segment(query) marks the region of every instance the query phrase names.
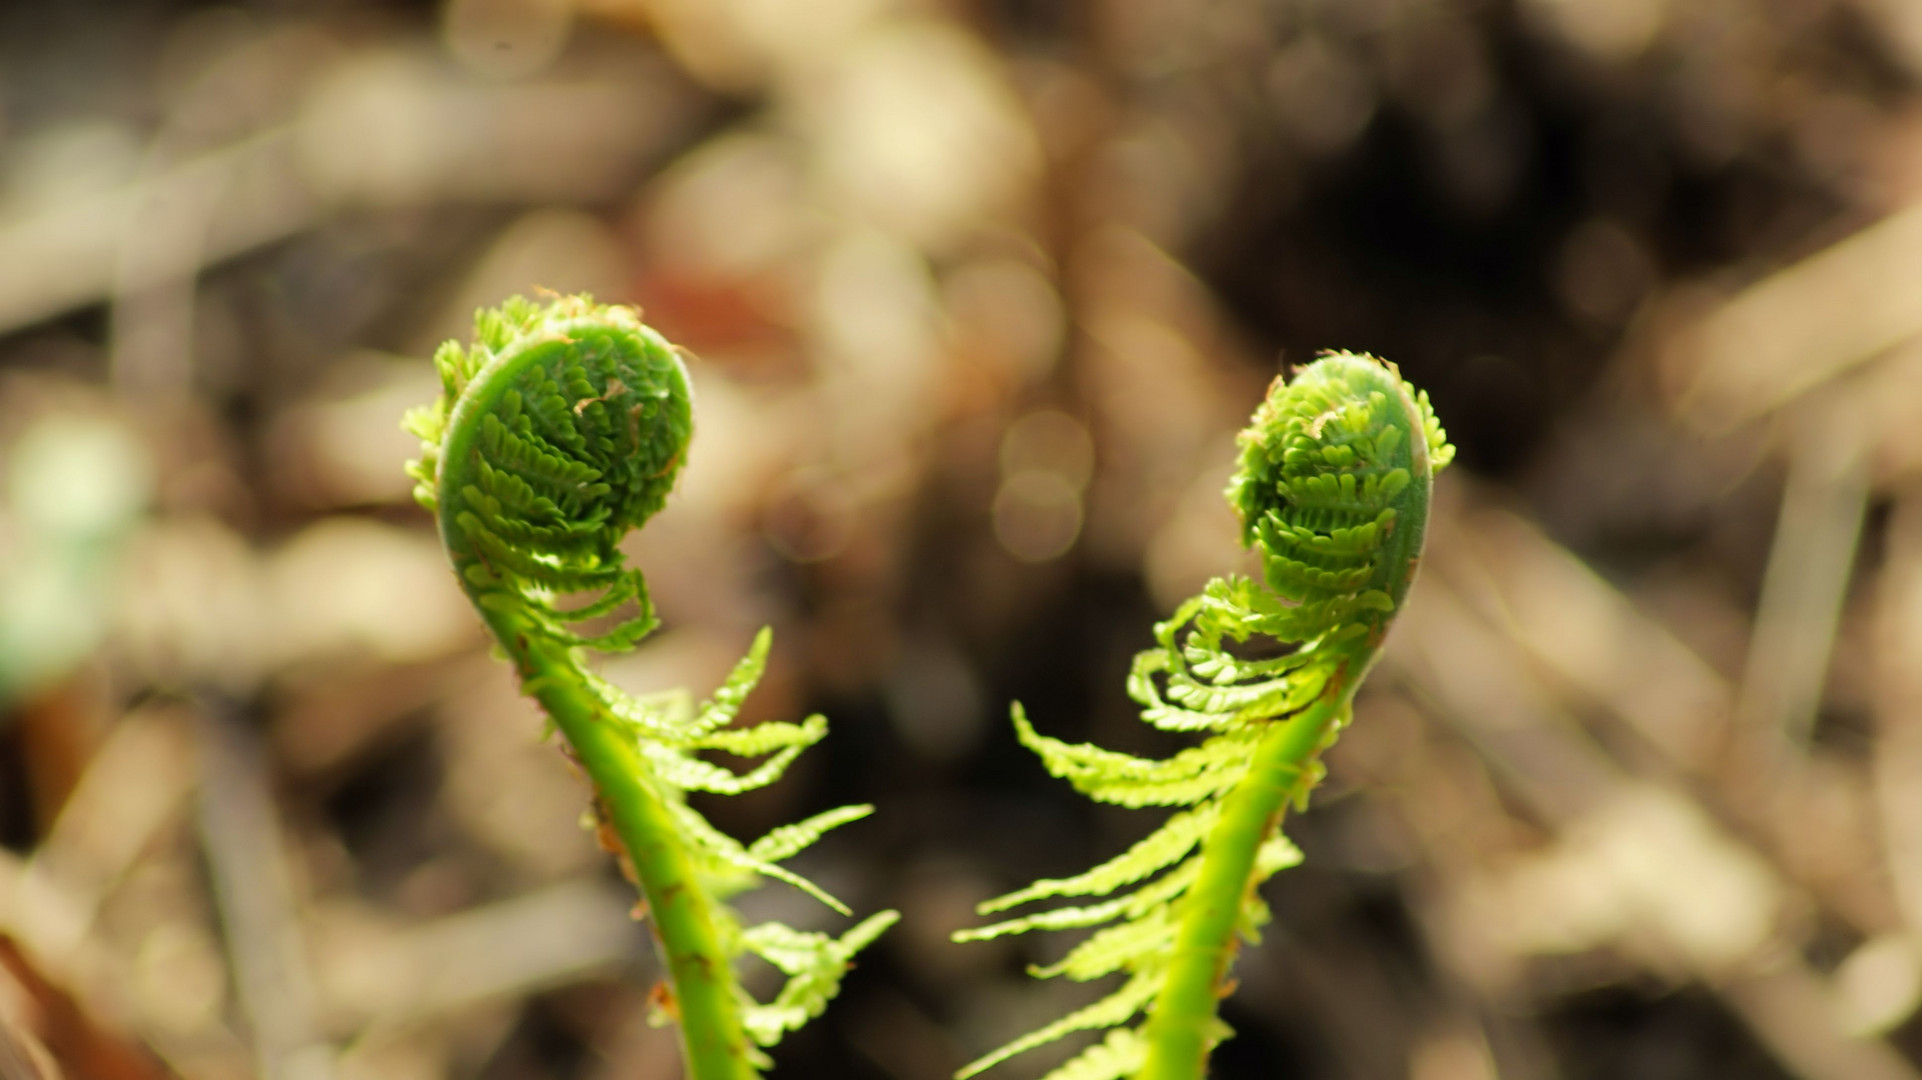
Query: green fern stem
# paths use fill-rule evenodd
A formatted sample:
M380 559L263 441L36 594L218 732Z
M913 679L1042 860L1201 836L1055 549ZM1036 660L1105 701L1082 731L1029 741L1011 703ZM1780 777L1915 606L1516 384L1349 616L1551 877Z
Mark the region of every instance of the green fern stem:
M658 951L669 972L689 1080L752 1080L759 1076L743 1027L736 979L713 915L716 906L679 843L668 802L648 779L648 771L630 740L623 739L597 699L580 683L567 652L533 635L511 612L482 610L486 623L509 652L523 684L551 718L598 793L605 814L622 843L647 906Z
M645 898L659 952L668 969L689 1080L753 1080L758 1076L742 1023L735 975L714 921L715 902L706 893L681 843L672 813L635 744L584 679L576 649L556 640L499 589L499 580L462 516L474 513L468 493L481 491L478 417L501 407L502 399L521 382L521 365L496 362L480 370L458 399L440 450L438 513L441 536L458 580L513 664L525 691L538 701L593 784ZM575 344L564 329L546 347ZM573 327L577 335L606 332L595 326Z
M1319 758L1352 716L1352 701L1413 581L1424 537L1432 477L1453 455L1427 399L1373 357L1332 353L1301 370L1293 382L1277 381L1240 439L1241 459L1226 493L1243 524L1243 542L1261 555L1261 577L1218 577L1155 628L1156 646L1137 654L1127 687L1147 723L1162 730L1203 734L1203 741L1165 759L1148 759L1040 735L1017 704L1015 732L1049 770L1095 801L1133 807L1181 807L1160 828L1124 852L1077 876L1042 880L978 906L984 916L1051 898L1098 898L958 932L957 940L984 940L1037 930L1100 928L1056 962L1031 969L1038 977L1126 978L1111 994L979 1058L957 1074L962 1080L1073 1032L1108 1029L1107 1036L1049 1074L1048 1080L1200 1080L1212 1047L1228 1034L1216 1015L1239 942L1253 941L1269 913L1256 887L1302 857L1278 828L1289 804L1303 805L1323 772Z
M745 844L716 830L685 799L689 790L731 795L772 783L798 754L825 734L825 720L734 726L737 711L763 671L771 637L765 629L713 699L698 706L683 689L635 698L590 671L587 653L629 649L657 625L642 574L624 566L619 540L662 507L684 460L692 426L688 379L678 353L626 308L597 305L585 297L559 297L542 304L519 299L477 314L474 346L446 343L434 357L444 383L441 399L408 415L407 427L423 439L421 458L410 465L419 501L436 514L444 547L461 586L595 788L597 815L624 848L627 868L644 897L668 979L657 1006L677 1022L690 1080L754 1080L769 1063L762 1050L825 1009L857 953L897 919L895 912L878 912L837 938L771 923L744 928L725 898L767 876L796 885L845 915L847 909L812 883L779 865L834 828L870 814L867 806L834 808ZM738 983L731 962L751 951L788 976L773 1002L756 1002ZM768 759L743 774L697 756L711 750Z
M1264 875L1256 874L1259 849L1278 829L1290 802L1305 803L1317 776L1310 768L1350 719L1354 694L1378 657L1388 629L1415 578L1424 541L1433 474L1424 402L1405 392L1396 373L1378 364L1331 358L1315 373L1358 400L1378 394L1386 407L1372 410L1376 439L1384 427L1400 429L1393 446L1407 448L1403 466L1415 479L1386 501L1394 524L1373 553L1372 573L1362 587L1387 600L1357 612L1348 637L1324 648L1331 673L1318 699L1293 715L1268 721L1245 776L1224 798L1221 821L1202 843L1201 866L1169 958L1169 973L1145 1024L1146 1060L1136 1080L1197 1080L1204 1075L1241 921ZM1293 427L1259 415L1245 440L1244 471L1230 490L1256 544L1262 543L1261 520L1270 513L1281 521L1306 516L1287 494L1285 458L1281 484L1261 475L1260 461L1285 457L1273 450L1291 434L1299 436L1299 409Z
M1285 722L1273 724L1257 746L1247 777L1225 798L1221 822L1202 844L1202 866L1187 901L1188 907L1170 956L1168 978L1150 1011L1146 1027L1147 1057L1137 1080L1189 1080L1202 1076L1215 1038L1216 1014L1250 894L1261 881L1255 874L1257 852L1278 827L1288 805L1303 793L1300 783L1309 762L1327 745L1338 726L1339 710L1326 700Z

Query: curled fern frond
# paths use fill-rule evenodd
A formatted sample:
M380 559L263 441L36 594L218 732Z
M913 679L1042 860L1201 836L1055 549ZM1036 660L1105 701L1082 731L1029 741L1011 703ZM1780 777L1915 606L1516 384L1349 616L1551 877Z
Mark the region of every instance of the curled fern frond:
M1255 888L1274 873L1300 862L1301 854L1279 830L1287 806L1302 806L1323 773L1318 757L1350 719L1352 700L1412 582L1422 547L1433 475L1454 457L1427 399L1379 359L1338 352L1302 368L1293 382L1276 381L1240 438L1239 464L1225 494L1241 518L1243 543L1260 553L1261 577L1219 577L1154 628L1155 646L1137 655L1126 686L1150 726L1206 736L1201 743L1158 761L1038 734L1018 703L1012 708L1016 734L1050 772L1093 800L1133 807L1179 807L1161 827L1113 859L1075 877L1043 880L979 906L983 916L1054 897L1103 898L958 932L957 941L982 940L1033 930L1099 928L1057 962L1031 970L1035 976L1088 980L1119 974L1126 978L1113 994L980 1058L956 1075L964 1080L1013 1056L1079 1030L1108 1029L1107 1037L1048 1075L1047 1080L1200 1080L1212 1047L1229 1033L1216 1016L1238 940L1253 942L1268 913Z
M822 1011L858 952L898 918L893 911L873 915L838 938L770 923L746 928L722 899L769 877L794 885L845 915L845 905L782 865L829 830L872 813L866 805L830 810L744 845L711 826L684 798L689 791L733 794L772 784L801 752L826 735L824 718L733 727L738 710L765 668L771 637L765 629L711 700L697 705L686 691L632 696L588 670L586 652L628 650L658 625L643 576L625 564L618 542L663 506L684 461L693 425L688 380L679 352L627 309L566 296L539 303L519 298L477 314L472 346L448 342L434 354L444 391L435 403L410 411L404 425L422 439L421 457L409 465L417 499L438 517L441 537L460 584L597 789L597 809L625 850L624 865L644 895L667 976L663 1004L680 1021L687 1071L694 1080L751 1080L767 1062L760 1050ZM761 1004L741 989L731 963L746 952L763 956L789 977L773 1002ZM699 756L704 750L765 759L743 773Z

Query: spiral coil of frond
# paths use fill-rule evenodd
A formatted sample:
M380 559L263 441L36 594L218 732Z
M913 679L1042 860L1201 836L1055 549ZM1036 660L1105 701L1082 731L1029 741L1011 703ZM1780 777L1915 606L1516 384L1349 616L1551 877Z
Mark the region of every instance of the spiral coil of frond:
M1154 629L1156 646L1137 654L1127 685L1146 723L1168 731L1206 733L1206 740L1167 759L1152 760L1040 735L1017 703L1012 713L1018 736L1048 769L1091 800L1121 805L1181 807L1160 828L1118 856L1075 877L1043 880L980 905L984 916L1050 897L1101 898L960 932L956 940L981 940L1033 930L1101 928L1035 976L1087 980L1118 974L1126 979L1111 995L982 1057L957 1075L964 1078L1075 1031L1111 1029L1105 1038L1051 1073L1047 1080L1198 1079L1210 1048L1228 1033L1215 1011L1237 939L1253 942L1270 914L1253 887L1302 857L1278 828L1284 807L1303 804L1322 773L1317 757L1349 719L1350 703L1413 579L1423 539L1432 475L1454 457L1428 401L1379 360L1333 353L1304 368L1291 384L1277 380L1240 439L1240 464L1225 493L1243 521L1243 542L1260 552L1263 578L1219 577ZM1260 636L1282 647L1279 654L1247 660L1234 649Z

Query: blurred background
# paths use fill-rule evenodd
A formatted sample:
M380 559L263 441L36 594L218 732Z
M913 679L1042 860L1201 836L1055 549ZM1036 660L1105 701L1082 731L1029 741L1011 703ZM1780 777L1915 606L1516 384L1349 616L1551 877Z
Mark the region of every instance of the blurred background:
M1093 994L1023 975L1069 937L950 946L977 900L1114 854L1159 817L1081 802L1013 742L1005 710L1018 697L1047 733L1147 753L1180 745L1137 723L1122 678L1158 616L1242 559L1222 497L1236 433L1274 375L1328 347L1378 352L1431 394L1462 456L1442 482L1426 570L1311 811L1289 824L1309 859L1266 887L1278 919L1241 961L1216 1077L1351 1080L1917 1080L1922 1071L1922 6L1903 0L456 0L258 0L250 5L67 0L0 9L0 1075L135 1079L677 1078L673 1032L645 1022L655 968L629 892L580 824L586 793L485 643L408 491L400 413L435 393L427 353L484 305L537 286L629 302L697 356L698 436L673 505L631 541L667 627L605 672L632 690L714 686L763 623L776 627L773 670L748 707L757 718L827 712L834 732L774 789L706 807L739 836L845 801L881 805L799 863L858 910L903 909L828 1014L779 1048L777 1076L930 1080ZM831 930L846 923L778 885L748 897L749 911ZM1067 1050L1035 1052L993 1075L1035 1077Z

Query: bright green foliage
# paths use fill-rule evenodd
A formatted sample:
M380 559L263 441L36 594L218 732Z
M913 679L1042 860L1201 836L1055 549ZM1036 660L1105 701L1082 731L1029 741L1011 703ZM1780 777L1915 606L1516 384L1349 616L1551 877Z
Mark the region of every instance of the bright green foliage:
M1206 734L1204 742L1159 761L1039 735L1018 703L1012 711L1016 733L1050 772L1095 801L1134 807L1180 806L1160 828L1116 857L1074 878L1042 881L980 905L983 916L1054 896L1100 898L957 933L957 941L982 940L1030 930L1102 927L1053 964L1031 970L1037 976L1089 980L1117 974L1126 978L1111 995L983 1057L958 1074L964 1078L1077 1030L1111 1029L1105 1038L1050 1074L1047 1080L1087 1080L1200 1075L1208 1048L1228 1033L1213 1012L1238 938L1252 942L1269 915L1254 886L1302 857L1278 828L1286 804L1303 804L1322 773L1316 757L1348 720L1350 702L1413 578L1423 538L1432 475L1454 457L1426 399L1374 358L1333 353L1301 370L1292 384L1277 380L1240 439L1240 463L1226 493L1243 522L1243 540L1262 556L1263 578L1219 577L1154 629L1156 646L1137 655L1127 686L1146 723L1165 730Z
M847 907L781 864L833 828L869 815L868 805L832 809L745 845L715 829L685 799L687 791L732 795L774 783L799 753L826 735L825 719L734 727L737 711L764 671L771 638L766 629L711 700L697 705L685 690L634 697L589 671L586 652L629 649L657 625L641 571L625 567L618 541L663 506L685 457L692 426L687 375L678 351L626 309L569 296L542 303L519 298L477 314L474 344L445 343L434 356L444 387L439 401L410 412L405 425L423 440L422 457L409 465L419 502L438 516L443 540L463 588L598 788L597 811L627 849L625 864L645 893L672 984L666 1003L681 1021L690 1074L701 1080L752 1077L766 1059L746 1042L769 1046L825 1008L856 953L898 918L893 911L871 916L838 939L770 923L744 929L723 899L766 877L788 882L846 915ZM761 1004L742 991L729 966L743 952L762 956L789 977L773 1002ZM765 760L740 774L701 757L708 750Z

